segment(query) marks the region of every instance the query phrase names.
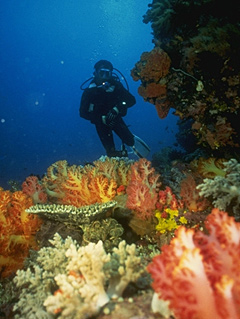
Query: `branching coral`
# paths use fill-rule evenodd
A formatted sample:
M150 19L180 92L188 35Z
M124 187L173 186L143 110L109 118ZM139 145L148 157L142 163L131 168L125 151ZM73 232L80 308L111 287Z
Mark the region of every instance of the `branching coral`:
M217 176L212 179L204 179L203 183L197 186L200 191L201 196L213 198L213 203L214 207L224 210L232 211L235 217L239 219L240 209L240 178L239 180L240 172L240 163L238 163L236 159L232 159L227 162L224 162L224 167L225 176Z
M23 261L27 256L30 248L37 249L37 244L35 240L34 235L41 225L41 221L38 217L31 214L27 214L25 210L33 204L32 199L21 191L17 191L13 193L9 191L0 190L0 222L1 220L0 229L0 260L1 276L5 278L23 266Z
M148 269L153 279L153 288L158 295L164 300L168 301L170 309L173 310L175 317L181 319L191 319L195 318L202 319L223 319L227 318L236 319L240 319L240 283L239 268L240 260L239 256L240 242L240 224L236 223L233 218L228 216L227 213L214 209L207 219L205 224L209 234L207 235L200 231L196 233L192 229L180 228L176 231L176 237L171 241L170 245L163 246L161 255L154 257L152 262L148 265ZM158 302L155 298L154 302Z
M176 209L165 208L163 213L157 210L155 214L156 218L158 219L158 223L156 226L156 230L161 233L172 231L180 227L180 225L188 223L185 217L180 215L179 211Z
M118 246L114 248L111 256L111 260L106 264L105 264L104 268L109 278L109 283L108 287L107 292L110 297L115 297L122 296L125 289L130 282L136 282L139 277L143 271L141 267L141 258L138 254L137 248L135 244L128 245L125 241L121 241Z
M87 318L96 314L100 311L101 307L107 303L112 296L111 281L116 285L114 292L120 296L124 289L130 281L134 281L138 279L142 270L140 266L141 258L137 256L136 245L129 246L124 241L120 242L119 247L115 249L113 254L107 254L104 249L101 240L97 244L91 243L84 247L81 247L69 237L64 242L57 233L51 242L53 247L42 248L39 252L35 263L25 271L18 271L14 280L18 287L22 287L20 297L14 308L18 313L15 318L18 319L22 318L29 319L38 314L38 318L54 318L56 314L59 319L64 318ZM51 294L55 289L55 294ZM116 273L111 272L114 269Z
M57 289L54 279L56 275L65 271L67 264L66 250L73 244L77 245L69 236L64 242L61 237L56 233L54 237L51 241L52 247L45 247L39 250L36 260L31 262L31 266L26 270L18 270L14 282L16 286L21 288L21 292L17 302L15 303L14 310L16 312L15 317L17 319L30 319L37 316L38 319L52 319L53 317L49 312L48 314L43 306L44 300L51 295L52 289Z

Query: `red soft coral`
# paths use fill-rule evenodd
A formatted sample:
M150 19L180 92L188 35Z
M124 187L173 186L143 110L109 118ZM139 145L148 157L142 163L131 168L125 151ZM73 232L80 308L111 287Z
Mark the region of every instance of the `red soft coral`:
M127 187L126 192L128 197L127 198L126 206L134 211L140 219L146 219L154 215L154 211L158 196L158 189L160 185L159 180L159 174L156 174L155 170L151 167L151 163L145 159L140 159L139 161L134 163L131 168L131 179Z
M170 245L163 246L161 255L154 257L152 262L148 266L148 270L151 274L153 279L153 287L156 293L160 294L162 299L170 301L170 307L178 319L224 319L228 318L235 319L240 319L240 259L239 255L240 245L240 224L235 222L233 218L228 216L227 213L214 209L205 222L209 235L199 232L195 233L194 230L181 227L176 231L176 237L171 241Z
M158 202L156 203L156 207L159 211L163 211L164 209L169 208L173 210L182 209L184 205L182 201L176 198L175 193L174 195L170 187L166 187L165 190L160 190L158 196Z
M209 201L205 198L204 198L199 195L199 190L195 187L197 186L195 180L192 175L188 174L186 178L182 180L181 185L180 195L185 206L188 210L190 212L198 212L206 210L210 205Z

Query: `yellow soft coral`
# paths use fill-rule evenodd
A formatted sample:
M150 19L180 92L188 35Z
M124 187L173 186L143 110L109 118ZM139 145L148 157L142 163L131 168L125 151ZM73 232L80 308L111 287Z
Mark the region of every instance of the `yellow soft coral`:
M178 217L179 213L179 211L175 209L166 208L163 213L158 210L156 210L155 216L156 216L158 220L158 224L156 226L156 230L160 232L160 233L164 233L168 231L172 231L176 229L182 224L187 224L187 221L185 217L183 216L181 216L177 222L176 217Z

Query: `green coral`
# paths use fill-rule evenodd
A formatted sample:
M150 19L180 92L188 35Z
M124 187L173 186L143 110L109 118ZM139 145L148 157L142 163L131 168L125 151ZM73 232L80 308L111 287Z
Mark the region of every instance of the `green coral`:
M91 242L97 243L99 240L103 241L104 247L107 252L111 251L114 246L118 246L119 242L122 240L121 237L124 231L123 227L116 220L112 218L108 218L106 219L94 221L89 224L90 225L86 224L82 226L83 232L83 244L85 244Z

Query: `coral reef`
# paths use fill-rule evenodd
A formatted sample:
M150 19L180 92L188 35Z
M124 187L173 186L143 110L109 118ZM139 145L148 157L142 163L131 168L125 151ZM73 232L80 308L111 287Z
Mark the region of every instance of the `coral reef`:
M51 319L53 316L47 313L43 305L44 300L51 295L51 291L57 288L54 278L57 274L65 272L67 264L66 252L72 244L76 244L69 236L64 242L59 235L55 234L54 238L51 241L52 247L45 247L39 250L36 259L30 261L29 269L23 270L18 270L14 282L17 287L21 288L21 291L17 301L14 306L15 316L16 319L30 319L37 314L39 319L47 318Z
M1 230L8 231L10 235L1 237L2 243L1 249L5 251L0 261L6 261L5 256L11 257L2 267L2 277L8 276L17 270L17 275L9 282L2 282L3 288L10 293L1 303L1 311L10 318L19 319L24 318L29 319L37 313L39 318L88 318L92 316L102 319L109 313L118 313L119 296L134 296L135 300L140 300L145 293L148 297L148 319L154 315L150 311L150 297L153 293L150 287L150 276L144 270L146 265L151 262L152 256L157 255L148 268L153 278L153 287L156 291L152 303L152 311L158 311L159 297L165 300L160 302L166 318L172 313L180 318L196 312L199 318L205 318L205 310L197 306L203 304L201 290L206 294L206 284L212 296L209 300L210 308L214 300L223 300L223 307L229 307L220 292L228 288L237 297L238 282L231 272L225 272L226 265L219 278L210 272L211 268L218 270L214 262L221 266L221 259L230 260L231 256L219 240L225 235L237 233L233 221L222 212L216 209L209 216L210 210L214 206L218 208L213 200L222 199L230 210L234 209L235 219L239 213L238 190L240 164L234 159L227 162L222 159L201 157L189 163L185 163L178 160L171 161L165 160L168 164L167 170L171 177L162 184L162 173L155 170L147 159L128 162L105 158L101 161L96 161L96 165L70 166L64 161L53 163L43 181L39 180L44 192L48 187L48 201L44 204L33 204L33 198L22 191L14 192L0 190ZM67 191L64 185L71 181L68 177L81 171L79 177L88 176L89 180L98 177L113 179L116 184L113 200L78 206L61 204ZM200 288L198 279L192 287L183 274L201 273L205 281ZM221 193L201 197L201 183L209 180L204 189L220 191L224 186L229 194ZM188 304L182 302L181 294L177 293L178 299L174 294L179 286L185 279L187 288L185 292ZM14 219L14 223L23 229L21 233L11 233L13 223L9 223L10 217ZM188 258L201 268L183 268L181 265L188 265ZM174 180L176 194L168 185L169 180ZM221 178L221 183L209 188L209 181L215 182ZM12 282L18 286L15 293L11 289ZM168 270L163 269L167 261L171 262ZM29 248L38 249L37 241L41 250L29 252ZM161 290L161 279L163 283L165 294ZM18 260L18 251L21 252L21 260ZM77 197L74 203L81 204ZM212 306L211 315L216 314ZM13 266L9 261L17 261ZM192 306L192 300L196 300L196 304ZM102 192L97 186L95 191ZM230 198L229 191L235 196ZM180 248L180 255L175 251ZM25 236L27 230L31 235ZM41 230L36 233L42 223ZM82 196L79 192L75 197ZM220 248L220 253L214 256ZM193 252L188 251L192 246ZM104 196L108 193L106 188ZM116 163L120 164L119 170ZM164 174L164 163L162 169Z
M177 318L184 319L189 318L210 319L239 318L240 292L239 259L240 237L240 224L236 223L233 218L228 216L227 213L214 209L207 219L205 225L208 231L207 235L199 231L195 233L192 229L187 230L183 226L177 230L175 238L171 241L170 245L162 247L162 253L154 258L152 262L148 265L148 269L153 279L153 288L160 298L169 302L169 307ZM155 298L152 304L156 312L158 299Z
M227 4L223 3L220 5L214 0L189 1L167 0L162 1L153 0L144 18L144 23L151 23L154 39L155 48L153 50L164 52L168 55L171 63L168 73L164 78L164 91L159 87L153 86L153 90L141 89L139 93L144 96L145 101L157 100L157 108L167 110L170 106L175 109L175 114L180 117L180 121L192 119L191 131L196 136L199 146L209 152L214 151L214 155L220 152L239 154L239 126L236 119L239 117L240 107L239 97L240 93L240 65L238 57L240 52L239 44L240 36L240 31L237 17L240 13L240 6L238 2L232 0ZM145 88L144 79L136 71L131 73L134 79L141 79L143 88ZM156 98L157 92L165 98ZM141 66L140 61L136 64Z
M35 262L26 270L19 270L14 280L17 286L22 288L18 301L15 305L14 310L18 312L15 316L16 319L24 318L28 319L32 318L32 314L38 314L38 318L54 318L56 314L60 318L87 318L97 314L104 305L109 302L110 298L120 296L129 283L138 279L143 270L140 266L141 262L141 258L136 255L138 254L135 244L127 245L125 241L121 241L118 246L114 248L112 254L107 254L104 249L101 240L97 243L89 243L87 246L81 247L69 237L64 241L57 233L51 242L52 247L43 248L39 251ZM51 291L56 291L53 295Z

